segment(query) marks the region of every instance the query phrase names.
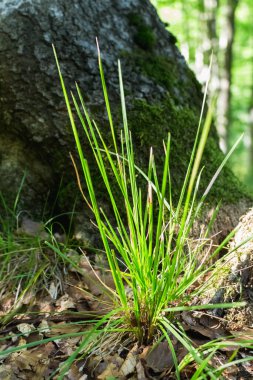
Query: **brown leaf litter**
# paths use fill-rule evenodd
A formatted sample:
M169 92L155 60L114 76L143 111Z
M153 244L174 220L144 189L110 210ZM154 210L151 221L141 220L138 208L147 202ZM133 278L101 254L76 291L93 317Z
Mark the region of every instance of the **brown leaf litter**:
M19 305L19 311L7 324L3 325L0 334L0 351L59 336L63 334L76 334L83 333L91 327L84 322L90 318L101 317L113 307L113 292L114 288L112 278L108 270L97 268L93 269L86 255L78 256L76 252L69 251L70 258L76 255L80 258L76 267L70 267L64 278L64 282L58 288L56 279L49 281L46 289L35 292L31 291L25 295ZM173 357L167 341L156 341L152 345L140 347L124 337L123 341L105 341L103 350L100 346L93 355L86 357L79 356L73 363L65 376L63 380L84 380L88 379L120 380L175 379ZM54 342L47 342L42 345L25 349L0 358L0 380L29 379L44 380L49 378L73 353L79 346L84 337L77 335L64 339L57 338ZM196 348L211 340L233 334L235 343L241 339L253 339L252 318L248 310L248 320L241 316L237 309L231 309L226 315L225 319L216 317L210 312L184 312L180 314L180 321ZM253 368L252 363L245 362L239 366L231 366L224 372L224 379L234 380L253 377ZM228 362L231 355L237 348L230 345L219 350L211 359L211 363L215 366L219 366ZM5 298L0 308L1 315L5 316L8 310L12 311L15 304L15 294ZM179 361L184 358L187 352L180 342L173 338L173 346ZM188 379L195 373L196 367L194 363L185 367L181 374L181 379ZM237 354L239 359L249 353L243 349ZM56 373L51 379L57 379Z

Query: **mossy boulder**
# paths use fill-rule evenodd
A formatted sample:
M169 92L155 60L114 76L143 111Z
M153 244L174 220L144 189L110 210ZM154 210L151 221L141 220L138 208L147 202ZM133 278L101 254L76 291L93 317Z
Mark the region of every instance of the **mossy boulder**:
M76 182L75 175L69 156L69 151L77 155L70 127L54 59L51 44L55 44L64 77L68 88L74 90L74 81L78 81L83 93L86 104L93 117L109 139L108 124L99 76L95 38L99 40L112 109L119 133L121 127L117 59L121 60L130 128L133 134L137 160L144 168L147 163L150 146L154 147L158 170L162 167L163 155L162 142L170 131L172 138L171 167L174 197L178 197L193 145L201 108L202 98L201 87L176 46L176 38L167 31L148 0L110 0L95 2L91 0L68 2L64 0L37 0L30 2L22 0L0 3L0 133L3 143L0 150L0 190L10 207L15 200L24 171L27 177L16 212L25 210L32 216L41 216L44 211L46 215L71 211L77 197L76 210L81 210L82 202ZM242 187L229 169L225 169L214 188L209 202L221 200L226 203L235 203L240 199L248 199ZM205 152L203 180L200 191L203 190L223 158L218 146L216 132L213 126ZM91 169L95 179L95 186L102 201L106 202L95 166L91 160ZM89 158L90 153L87 143L83 140L85 152Z

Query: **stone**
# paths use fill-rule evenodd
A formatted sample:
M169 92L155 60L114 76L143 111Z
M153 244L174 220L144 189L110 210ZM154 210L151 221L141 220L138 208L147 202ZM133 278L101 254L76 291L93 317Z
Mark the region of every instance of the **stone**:
M235 330L249 327L252 328L253 314L253 227L253 209L251 209L241 217L239 222L235 229L234 235L229 243L227 255L221 257L216 269L216 275L212 282L203 295L204 302L216 304L243 301L245 302L245 306L240 308L230 309L226 310L214 309L213 314L220 317L222 316L226 321L228 330Z
M165 29L154 8L148 0L105 0L97 3L92 0L31 0L1 0L0 6L0 190L9 208L16 213L25 211L35 219L66 213L63 223L68 224L75 202L77 211L82 210L83 204L76 181L74 170L68 153L73 152L77 163L76 150L63 97L52 49L52 42L55 46L68 90L75 90L75 80L80 84L89 113L106 132L108 127L97 62L96 37L99 41L113 114L119 130L121 126L117 60L121 59L129 121L137 150L136 157L138 164L146 167L151 141L157 158L158 173L162 171L162 141L170 131L172 135L172 178L175 197L179 194L193 144L202 102L201 88L175 44L177 39ZM242 197L247 197L229 170L225 169L217 184L213 199L223 198L226 202L235 203ZM213 127L204 159L206 167L202 190L223 158L218 148L216 131ZM95 186L102 203L106 201L98 179ZM91 159L91 170L97 179L95 166ZM85 153L89 158L89 149L83 140ZM15 199L20 192L19 201L14 211Z

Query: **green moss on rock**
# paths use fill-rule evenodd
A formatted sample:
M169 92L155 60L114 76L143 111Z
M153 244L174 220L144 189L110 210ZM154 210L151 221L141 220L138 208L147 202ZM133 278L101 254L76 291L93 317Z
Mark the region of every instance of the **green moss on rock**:
M128 114L129 124L132 131L138 152L136 156L141 164L147 165L150 145L154 148L158 171L161 175L164 156L163 155L162 140L166 139L167 133L171 133L172 140L171 145L171 160L170 165L174 197L178 199L186 172L194 142L198 125L203 97L200 85L192 71L183 65L175 64L175 56L162 56L155 53L136 49L133 53L124 53L124 60L142 74L164 88L164 94L157 98L156 96L140 100L133 101ZM212 203L222 200L223 203L234 203L242 198L250 199L245 187L240 183L229 168L225 167L218 178L209 195L208 200ZM202 163L205 168L203 172L199 192L201 196L224 158L223 154L218 147L218 137L214 125L211 129L203 157Z
M162 142L170 132L171 136L171 151L170 164L173 194L175 201L179 197L183 182L188 166L198 124L198 115L191 109L187 107L183 108L175 106L168 96L164 101L156 104L149 104L144 100L135 100L132 105L132 109L128 116L129 122L129 126L132 132L137 152L138 164L142 167L147 167L150 146L153 147L159 176L161 176L164 159L163 147ZM219 177L212 189L208 198L210 203L216 203L221 200L225 203L234 203L240 199L248 196L244 188L233 174L229 168L225 168ZM224 157L220 151L215 140L214 136L211 135L207 143L204 154L202 163L205 168L203 173L199 191L199 197L203 194L208 184ZM236 192L231 190L236 188Z
M155 54L149 51L143 51L139 49L130 54L128 52L122 53L122 57L126 61L128 65L135 67L136 71L140 71L141 74L153 80L157 84L164 87L171 99L176 105L188 106L190 108L197 108L200 112L202 100L201 86L196 79L194 74L190 69L182 71L182 67L175 64L175 58Z
M136 13L130 13L128 16L129 21L130 25L134 26L136 30L135 34L134 35L134 40L135 42L141 49L149 51L153 49L155 47L156 43L156 37L151 27L147 25L143 18L138 14Z

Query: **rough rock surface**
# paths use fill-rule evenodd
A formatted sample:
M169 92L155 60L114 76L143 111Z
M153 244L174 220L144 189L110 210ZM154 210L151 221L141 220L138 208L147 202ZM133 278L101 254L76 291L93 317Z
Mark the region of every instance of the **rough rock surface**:
M210 287L207 292L207 301L211 303L216 303L240 301L245 301L246 303L245 307L241 308L226 310L225 317L230 330L240 330L248 327L253 329L253 209L250 209L245 215L241 217L240 221L236 227L236 231L228 246L229 251L229 255L224 257L222 268L219 265L219 273L213 284L213 287ZM217 313L221 313L220 309Z
M230 244L230 249L234 249L237 247L239 247L235 253L231 262L231 267L232 275L231 279L236 285L235 290L240 297L243 296L252 306L252 317L253 315L253 208L248 213L241 218L240 222L237 227L237 230Z
M42 217L42 210L52 214L71 211L74 200L79 193L68 152L75 151L74 142L70 128L52 50L52 43L56 46L64 77L69 88L73 88L76 79L83 90L85 100L89 109L99 125L106 126L106 118L98 72L95 38L99 40L112 107L116 120L120 120L120 111L118 86L117 59L121 58L129 117L129 122L138 148L137 159L143 162L148 154L148 148L151 143L157 151L158 161L162 159L161 143L169 130L172 134L172 176L176 190L180 187L193 142L202 100L200 87L175 44L175 39L165 28L148 0L105 0L100 2L91 0L1 0L0 5L0 174L1 179L0 190L11 208L25 172L26 178L17 211L27 210L29 215ZM223 198L229 202L236 201L242 196L237 183L229 171L225 171L217 185L217 198ZM210 178L222 157L217 145L217 138L214 129L206 150L206 178Z

